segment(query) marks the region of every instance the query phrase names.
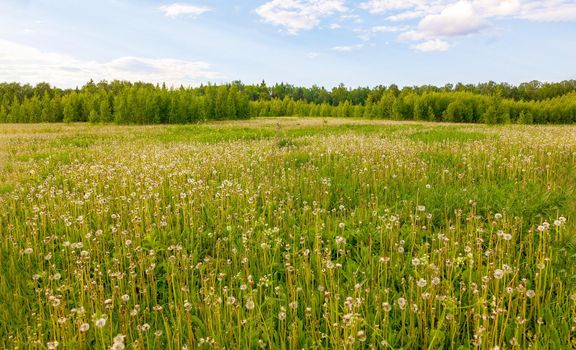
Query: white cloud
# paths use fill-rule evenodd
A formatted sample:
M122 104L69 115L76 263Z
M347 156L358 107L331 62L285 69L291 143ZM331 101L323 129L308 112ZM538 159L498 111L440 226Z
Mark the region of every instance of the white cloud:
M347 11L344 0L272 0L259 7L254 11L267 22L275 25L284 27L289 34L296 34L301 31L312 29L320 25L322 18L329 17L338 13L343 13Z
M156 59L140 57L122 57L107 62L85 61L66 55L50 52L45 52L32 47L0 39L0 81L16 81L26 83L48 82L60 87L73 87L82 85L90 79L97 81L105 79L110 80L114 79L158 83L165 82L169 85L195 85L201 82L218 80L225 78L222 74L212 70L210 64L203 62L195 62L166 58Z
M481 33L486 29L494 25L495 20L507 18L520 19L535 21L576 21L576 1L572 0L368 0L360 3L361 8L373 14L382 14L387 21L409 23L399 34L399 40L420 41L420 43L411 47L423 51L435 51L448 49L449 45L445 40L454 37ZM382 28L393 27L387 26L381 26ZM411 23L417 21L416 25Z
M404 26L389 26L383 25L385 26L378 26L372 27L371 32L374 33L390 33L399 32L407 30L408 27Z
M412 34L405 36L410 39L430 39L465 35L478 32L487 27L488 25L485 19L481 16L479 16L472 4L466 1L460 1L445 8L438 14L430 14L423 18L419 23L416 30L412 32L406 32Z
M412 48L419 51L426 52L431 52L446 51L448 50L450 46L447 42L437 39L432 39L434 40L429 40L416 45L413 45Z
M344 52L349 52L363 48L366 45L362 44L356 44L358 45L342 46L336 46L332 48L333 51Z
M175 18L179 16L191 16L195 17L205 13L211 11L211 9L207 7L182 4L178 3L175 3L170 5L164 5L159 7L159 10L164 13L164 15L168 17Z
M535 21L550 22L557 22L576 21L576 2L569 0L545 0L543 1L532 1L528 4L522 7L521 11L518 17L524 19Z
M426 1L412 0L370 0L360 4L360 7L372 13L383 13L391 11L395 11L416 8L425 4L426 4Z

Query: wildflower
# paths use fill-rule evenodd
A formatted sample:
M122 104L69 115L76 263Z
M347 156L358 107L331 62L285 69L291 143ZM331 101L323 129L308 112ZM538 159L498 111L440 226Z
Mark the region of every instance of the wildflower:
M506 234L502 234L504 235L502 236L504 240L509 241L512 239L512 235L507 233Z
M412 261L412 265L416 266L420 265L420 259L416 258L413 258Z
M125 341L125 336L121 334L119 334L113 338L113 344L111 347L112 350L122 350L125 348L124 339Z
M494 216L494 217L496 220L500 220L502 218L502 214L498 213L497 212Z
M251 299L249 299L247 300L245 305L246 309L250 311L254 309L255 305L254 301Z
M426 211L426 207L422 205L419 205L417 208L418 211L422 212Z
M392 311L391 310L391 305L387 302L383 302L382 305L382 309L386 312Z
M106 321L108 321L104 318L100 318L95 321L95 326L99 328L101 328L105 326L106 325Z
M90 327L88 323L83 323L80 327L80 329L79 327L80 332L86 332L88 331Z
M421 278L417 281L417 286L421 288L422 288L426 287L427 283L427 281L425 279Z
M433 280L431 281L433 285L437 285L440 284L440 279L439 277L435 277L431 279Z
M535 297L536 294L535 291L530 289L531 290L527 290L526 292L526 296L529 298L531 298Z
M123 350L125 347L124 343L113 343L113 344L110 349L113 350Z
M53 350L57 348L59 344L59 342L57 341L51 341L53 342L49 342L48 341L47 346L49 350Z
M25 249L24 248L24 253L28 255L33 253L33 248L29 247Z
M129 295L125 294L121 296L121 300L125 302L128 302L130 298Z
M405 298L401 297L397 300L397 302L401 310L402 308L402 311L405 307L407 303L407 300Z
M365 332L363 330L359 330L357 333L357 337L360 342L365 342L367 338Z
M341 222L340 222L338 226L340 229L344 229L345 225L345 223Z
M496 269L494 272L494 278L499 279L503 278L504 274L504 271L500 269Z

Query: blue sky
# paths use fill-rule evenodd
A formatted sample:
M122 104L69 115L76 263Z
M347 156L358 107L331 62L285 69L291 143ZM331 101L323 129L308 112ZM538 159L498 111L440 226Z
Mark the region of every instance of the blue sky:
M472 83L491 80L518 83L531 80L552 81L576 78L576 0L256 0L234 1L213 0L169 1L145 0L1 0L0 5L0 80L33 83L44 81L63 87L80 86L89 79L120 79L167 83L171 85L197 85L204 82L226 82L239 79L246 83L281 82L309 86L314 84L329 87L342 83L351 86L444 84L457 82Z

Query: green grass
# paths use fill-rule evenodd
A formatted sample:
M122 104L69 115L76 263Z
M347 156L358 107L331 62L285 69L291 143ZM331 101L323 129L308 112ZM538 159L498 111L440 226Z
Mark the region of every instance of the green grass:
M230 348L326 349L339 348L448 349L569 348L573 346L576 309L575 169L576 136L575 127L490 127L329 119L280 118L183 126L120 126L60 125L0 126L0 348L47 348L57 341L60 348L109 348L115 343L138 349Z
M460 127L449 127L444 126L440 127L436 127L428 130L415 132L410 135L410 139L429 143L440 142L466 142L483 140L493 135L491 135L485 132L469 131Z

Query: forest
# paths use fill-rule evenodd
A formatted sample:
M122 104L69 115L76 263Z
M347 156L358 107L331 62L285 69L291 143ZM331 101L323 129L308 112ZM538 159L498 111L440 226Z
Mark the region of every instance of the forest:
M530 82L516 86L505 83L451 84L439 87L429 85L400 88L394 84L387 86L348 88L342 84L331 89L317 86L299 87L283 83L269 86L264 82L254 85L246 85L238 81L220 85L202 85L198 87L169 87L139 82L113 81L89 82L79 89L62 89L43 83L35 85L12 83L0 83L0 123L90 122L95 123L139 124L178 124L195 123L208 120L245 119L254 117L287 116L344 117L362 118L498 124L514 123L523 124L567 124L576 122L576 79L556 83Z

